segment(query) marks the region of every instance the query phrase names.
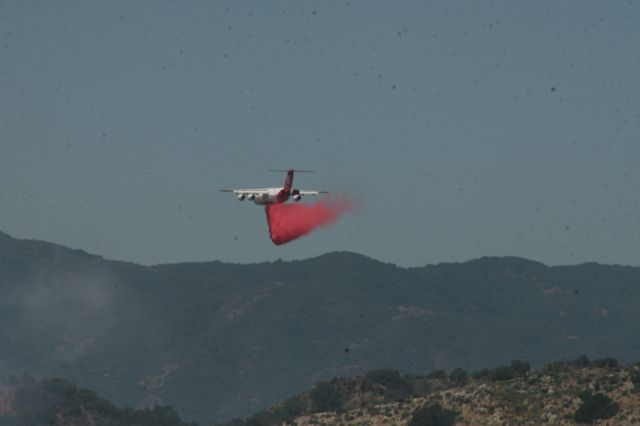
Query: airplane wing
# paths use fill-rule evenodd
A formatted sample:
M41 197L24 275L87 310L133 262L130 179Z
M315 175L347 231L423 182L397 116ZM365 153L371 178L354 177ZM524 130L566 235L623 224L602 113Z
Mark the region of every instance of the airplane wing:
M327 191L322 191L304 190L300 190L299 193L301 195L316 195L325 194L329 192Z
M252 194L258 195L267 194L269 193L269 190L264 188L260 188L262 189L222 189L219 191L224 192L232 192L235 194L243 194L247 195Z

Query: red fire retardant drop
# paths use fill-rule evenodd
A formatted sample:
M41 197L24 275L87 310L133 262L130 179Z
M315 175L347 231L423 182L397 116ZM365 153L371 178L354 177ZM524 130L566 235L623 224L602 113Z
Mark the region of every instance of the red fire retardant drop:
M337 221L341 215L348 211L352 210L352 205L345 199L339 199L337 200L321 200L313 204L271 204L266 206L265 210L269 227L270 237L274 244L279 245L287 243L302 236L309 234L319 227L327 226Z

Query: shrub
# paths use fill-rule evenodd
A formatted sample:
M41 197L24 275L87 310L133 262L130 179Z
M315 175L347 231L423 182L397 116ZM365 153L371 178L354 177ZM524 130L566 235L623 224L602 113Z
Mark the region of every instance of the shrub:
M488 369L483 369L477 371L472 374L473 379L479 380L482 379L488 378L490 375L490 370Z
M578 368L585 368L589 367L591 363L587 356L583 354L571 362L572 365Z
M454 426L455 420L459 413L442 407L438 404L429 405L421 407L415 410L410 421L406 424L409 426Z
M600 359L597 359L592 361L592 365L595 367L602 368L617 368L619 365L617 359L613 358L604 358Z
M530 366L529 362L525 361L517 360L512 360L511 364L511 368L515 371L516 374L522 377L526 376L530 370Z
M245 425L248 426L270 426L272 423L270 416L266 412L262 411L253 415L246 420Z
M73 384L65 380L58 378L52 378L50 379L46 378L42 380L42 388L46 391L50 393L61 397L68 398L72 398L77 391L77 387Z
M428 380L429 379L446 379L447 377L447 375L445 371L443 370L436 370L432 372L431 372L426 376Z
M459 385L462 385L466 383L468 379L468 375L466 371L464 369L460 368L455 368L449 375L449 379L453 382Z
M515 370L510 366L499 366L489 372L489 376L490 380L495 381L503 381L513 379L517 374Z
M544 370L546 373L551 375L556 374L567 372L569 369L569 365L564 361L556 361L545 365Z
M368 372L365 376L365 386L370 389L375 385L383 386L385 390L385 397L397 400L405 397L411 394L414 390L414 382L409 378L403 378L398 371L389 369L381 369Z
M395 388L403 386L404 382L403 378L398 371L390 369L381 369L368 372L365 376L365 380L367 384L378 384L390 388Z
M607 396L603 394L599 393L594 394L590 391L583 391L579 396L582 400L582 404L577 410L574 415L574 420L578 423L591 423L599 419L606 419L612 417L617 413L619 408L617 403Z
M283 403L281 411L284 419L290 419L300 415L303 413L304 409L303 400L299 397L293 397L286 399Z
M640 392L640 371L634 371L630 373L630 379L632 383L634 386L633 390L635 391L633 392Z
M339 390L327 382L319 382L311 392L312 407L314 412L337 411L341 410L343 406L343 395Z

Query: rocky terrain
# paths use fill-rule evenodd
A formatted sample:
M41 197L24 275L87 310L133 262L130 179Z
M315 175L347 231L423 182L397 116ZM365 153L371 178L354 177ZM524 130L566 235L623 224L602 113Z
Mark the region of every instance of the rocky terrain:
M386 379L386 384L372 382L372 375L348 379L337 379L316 387L313 391L288 400L237 424L258 425L275 424L318 425L416 425L425 423L412 422L415 413L422 407L438 406L454 415L456 421L450 424L445 421L426 423L430 425L540 425L570 425L593 422L604 425L640 425L640 364L621 367L612 359L590 362L583 357L571 362L556 362L535 371L508 372L508 366L478 372L468 379L445 376L440 372L425 377L405 376L401 382ZM329 392L317 390L323 387L335 390L334 395L341 395L341 402L335 402L335 411L308 412L330 399ZM283 409L295 412L295 405L304 412L289 418L282 417ZM411 390L411 396L403 396L399 385ZM584 400L599 395L594 399Z

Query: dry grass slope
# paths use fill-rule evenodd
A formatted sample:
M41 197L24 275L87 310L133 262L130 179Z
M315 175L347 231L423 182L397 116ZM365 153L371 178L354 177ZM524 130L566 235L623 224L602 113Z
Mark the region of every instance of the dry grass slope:
M614 417L595 421L600 425L640 425L640 388L632 379L640 370L637 364L624 367L592 367L581 368L569 363L555 363L522 377L501 381L470 379L465 385L457 386L445 379L429 379L422 383L424 393L404 400L393 402L377 402L373 395L352 395L347 401L342 412L320 412L297 417L288 423L302 426L321 425L365 425L370 426L393 425L403 426L408 424L415 410L425 405L436 404L459 413L455 425L538 425L542 424L557 425L575 425L574 415L582 403L579 394L585 390L606 395L620 407ZM345 381L345 387L358 388L349 383L350 379L340 379Z

